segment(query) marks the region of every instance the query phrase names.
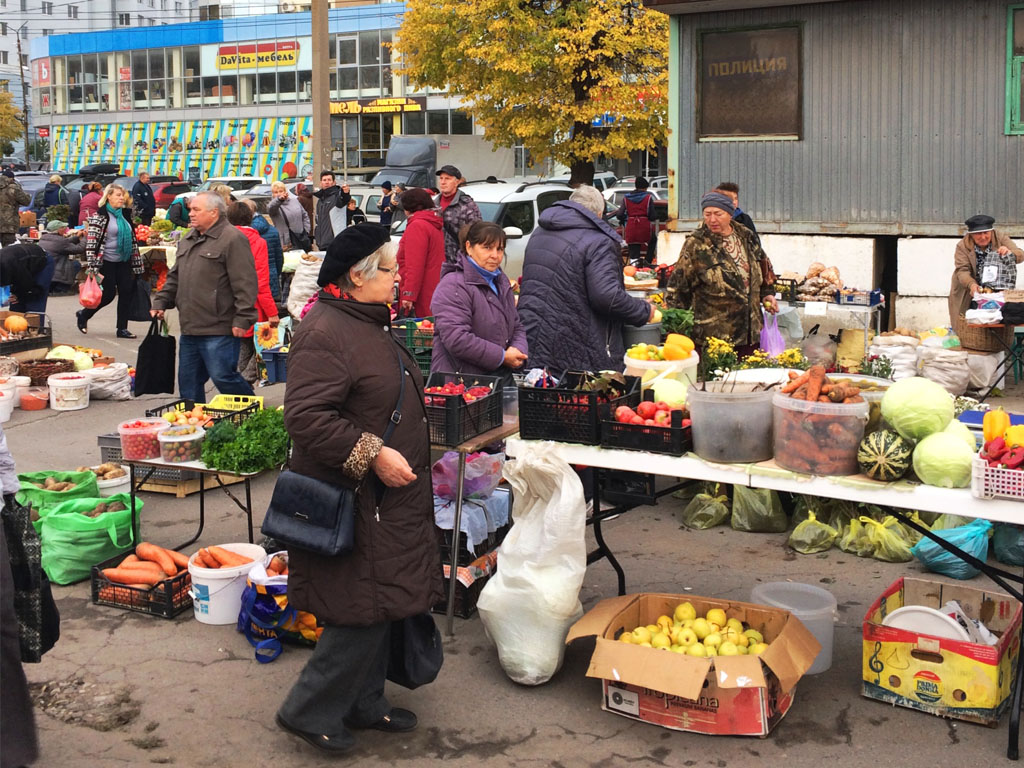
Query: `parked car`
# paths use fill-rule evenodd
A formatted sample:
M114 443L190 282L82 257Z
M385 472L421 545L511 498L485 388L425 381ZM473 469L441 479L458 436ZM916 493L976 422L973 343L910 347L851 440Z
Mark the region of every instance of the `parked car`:
M507 239L503 269L510 278L517 279L521 276L526 246L531 235L535 231L540 213L557 201L568 199L573 190L563 184L547 181L521 184L477 182L464 184L459 188L475 200L484 220L498 223L506 231ZM392 228L392 240L397 240L404 231L407 221L404 219Z
M249 190L258 185L262 185L267 183L263 177L251 176L227 176L225 177L215 177L209 178L193 191L184 193L185 198L190 198L199 192L209 190L214 186L221 184L228 185L234 192L239 193Z
M20 211L35 210L38 212L42 210L42 197L45 187L49 181L49 174L40 174L29 172L31 173L24 173L16 174L16 180L22 188L30 197L30 204L18 207ZM67 195L67 188L62 186L62 188Z
M618 185L607 190L605 190L603 194L606 200L614 203L617 207L622 205L623 199L626 194L635 191L635 183L628 186ZM668 195L668 191L663 189L650 188L646 191L653 195L657 204L658 201L664 201L667 205Z
M616 184L618 180L616 176L610 172L595 172L594 177L593 186L602 192ZM571 175L560 175L548 179L545 181L568 184Z
M185 181L176 180L151 184L157 208L166 208L180 195L190 192L193 188Z

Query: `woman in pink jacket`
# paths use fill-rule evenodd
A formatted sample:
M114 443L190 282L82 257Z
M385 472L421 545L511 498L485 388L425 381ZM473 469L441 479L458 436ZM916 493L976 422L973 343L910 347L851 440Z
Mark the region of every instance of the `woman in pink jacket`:
M406 191L401 198L402 206L408 218L405 231L400 240L397 258L401 279L400 287L401 295L400 314L404 316L425 317L431 315L431 299L441 277L441 269L445 259L443 223L430 195L425 189L414 188Z
M259 323L269 321L272 328L276 328L279 322L279 312L270 290L268 252L266 243L258 232L251 227L253 213L250 207L241 201L229 204L227 217L228 221L247 237L253 254L258 286L256 305ZM240 346L238 370L250 385L255 385L259 377L253 337L254 328L250 328Z

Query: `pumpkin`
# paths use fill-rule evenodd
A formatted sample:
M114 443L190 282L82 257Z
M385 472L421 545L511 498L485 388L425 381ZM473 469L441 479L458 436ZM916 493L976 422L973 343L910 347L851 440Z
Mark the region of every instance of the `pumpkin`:
M28 322L23 316L17 315L9 315L4 322L4 326L6 330L12 333L22 333L28 330Z
M892 430L878 430L865 437L859 445L857 456L858 465L862 472L872 479L887 482L894 481L902 477L910 467L913 448L911 443Z

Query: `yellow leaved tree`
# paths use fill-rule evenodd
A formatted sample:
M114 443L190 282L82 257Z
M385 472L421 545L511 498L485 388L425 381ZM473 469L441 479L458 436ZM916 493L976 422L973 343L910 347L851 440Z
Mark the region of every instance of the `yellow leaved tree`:
M23 112L13 102L13 97L11 93L4 91L0 91L0 141L13 141L23 138Z
M415 86L447 87L462 98L489 140L502 147L522 143L536 162L549 157L570 167L573 182L592 183L595 158L602 155L620 159L637 149L650 150L664 140L667 131L668 45L668 17L627 0L409 0L395 46L399 69Z

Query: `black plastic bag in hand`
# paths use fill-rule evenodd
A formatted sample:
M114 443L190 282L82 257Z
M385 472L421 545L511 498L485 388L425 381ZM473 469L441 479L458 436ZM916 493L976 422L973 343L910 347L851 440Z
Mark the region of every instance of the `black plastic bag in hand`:
M173 393L175 385L175 369L176 339L166 334L166 324L157 318L153 318L149 332L140 345L138 351L134 392L136 396L151 394Z
M151 308L150 289L149 284L143 280L136 278L134 284L133 292L131 302L129 308L129 315L128 320L134 322L147 322L151 320L150 312Z

